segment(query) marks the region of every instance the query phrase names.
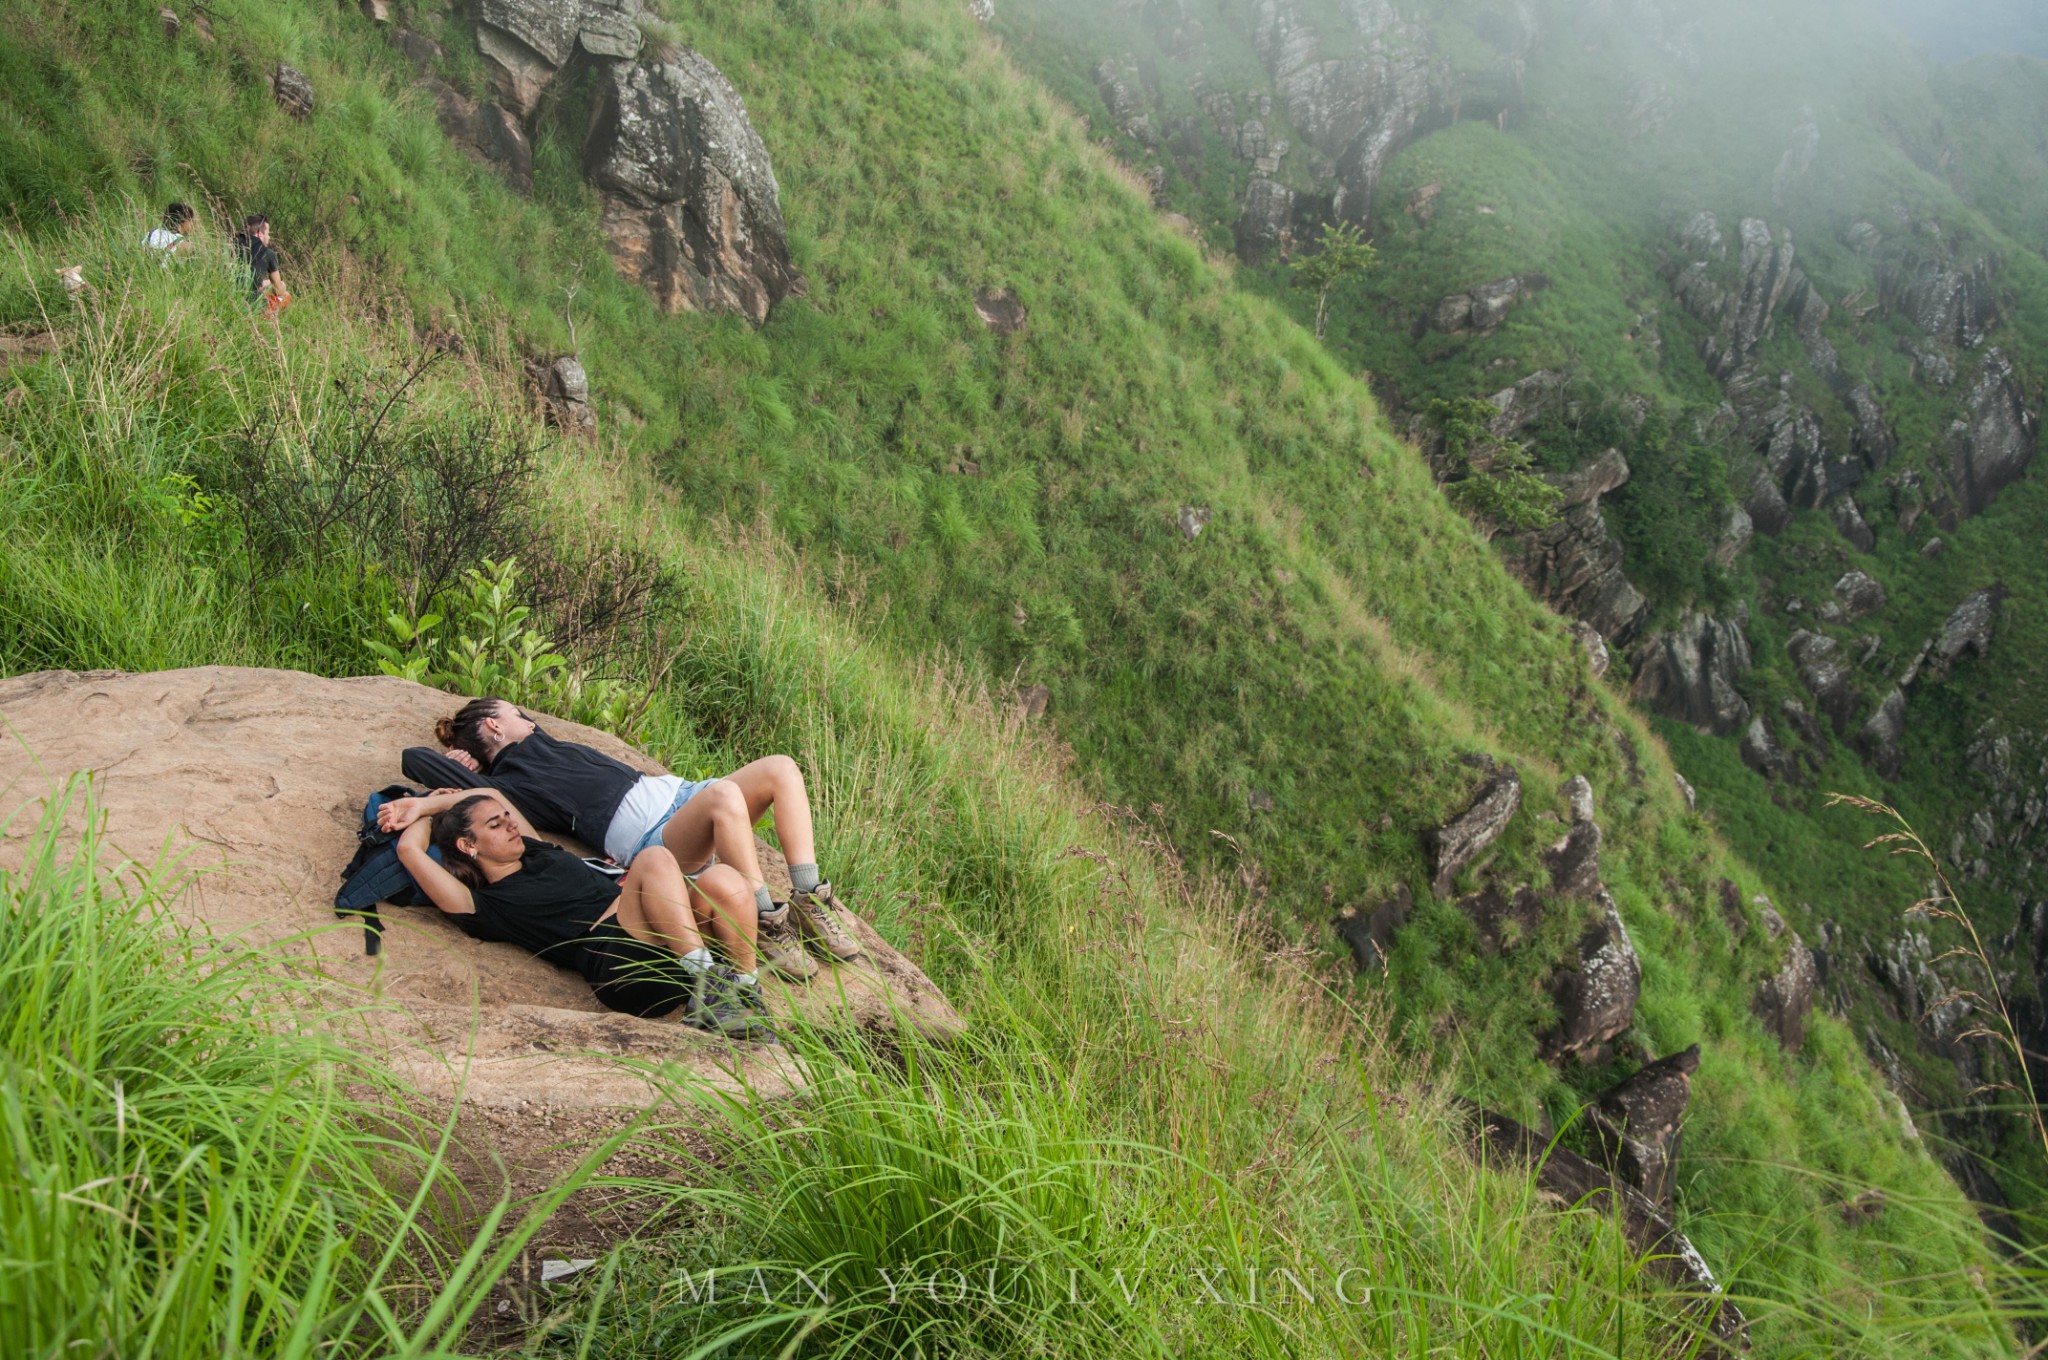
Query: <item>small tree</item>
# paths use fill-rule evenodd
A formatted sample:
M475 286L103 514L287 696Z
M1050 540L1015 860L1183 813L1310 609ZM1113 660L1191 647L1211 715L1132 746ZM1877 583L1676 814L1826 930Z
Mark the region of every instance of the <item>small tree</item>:
M1375 263L1375 251L1358 226L1349 222L1323 225L1317 252L1295 264L1292 278L1295 287L1316 294L1315 336L1320 340L1325 332L1328 298L1335 287L1345 280L1363 275Z
M1497 411L1486 401L1468 398L1454 401L1432 400L1426 412L1443 436L1446 455L1446 494L1488 528L1520 532L1542 528L1555 520L1563 493L1533 471L1533 459L1519 442L1493 436L1487 427Z

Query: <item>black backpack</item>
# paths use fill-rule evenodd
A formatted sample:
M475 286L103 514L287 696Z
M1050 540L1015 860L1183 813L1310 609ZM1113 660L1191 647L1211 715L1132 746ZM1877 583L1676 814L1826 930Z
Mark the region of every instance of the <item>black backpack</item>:
M376 955L381 951L382 920L379 911L380 902L400 906L431 905L398 858L396 849L397 833L383 831L378 824L378 812L384 804L399 798L426 796L420 791L404 785L390 785L369 796L363 809L356 852L342 872L343 882L334 899L337 917L358 917L365 929L365 954ZM429 854L438 861L440 854L430 848Z

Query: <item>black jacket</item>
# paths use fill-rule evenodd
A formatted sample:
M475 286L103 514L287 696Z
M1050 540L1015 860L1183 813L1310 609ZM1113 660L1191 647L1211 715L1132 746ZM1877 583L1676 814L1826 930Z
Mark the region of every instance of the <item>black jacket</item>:
M531 735L503 749L482 775L469 771L434 748L408 748L400 761L407 777L430 787L491 788L504 793L539 832L575 837L591 847L601 848L610 822L627 793L642 776L638 771L587 746L558 740L537 727Z

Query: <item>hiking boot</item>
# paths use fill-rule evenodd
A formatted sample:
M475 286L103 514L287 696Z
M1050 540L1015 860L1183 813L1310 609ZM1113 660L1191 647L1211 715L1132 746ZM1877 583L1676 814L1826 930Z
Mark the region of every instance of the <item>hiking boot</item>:
M779 931L789 924L790 904L786 901L773 901L770 910L763 912L757 912L757 925L762 932Z
M785 913L784 924L778 929L761 931L756 942L762 968L789 982L806 982L820 971L820 965L809 956L796 932L789 924ZM786 909L788 904L780 904Z
M861 957L862 950L837 919L837 913L851 914L834 892L832 884L822 883L811 893L795 893L793 903L797 931L812 950L838 961L849 961Z
M726 967L714 966L699 975L697 987L688 1004L685 1021L692 1026L730 1038L773 1043L777 1041L758 987L745 985Z

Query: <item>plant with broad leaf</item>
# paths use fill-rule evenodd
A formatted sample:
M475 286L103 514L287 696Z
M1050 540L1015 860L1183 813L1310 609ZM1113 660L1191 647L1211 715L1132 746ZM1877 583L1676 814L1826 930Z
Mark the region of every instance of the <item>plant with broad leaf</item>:
M437 602L443 612L426 612L413 619L395 611L385 616L389 637L365 639L383 673L461 694L502 696L520 705L556 713L628 738L645 715L653 689L637 690L614 679L592 677L532 622L532 608L521 599L516 558L489 560L465 571L458 586Z

